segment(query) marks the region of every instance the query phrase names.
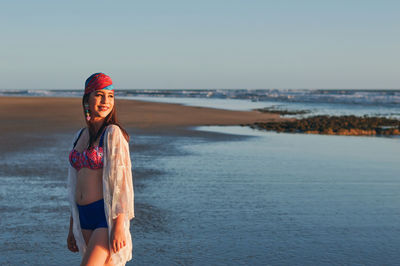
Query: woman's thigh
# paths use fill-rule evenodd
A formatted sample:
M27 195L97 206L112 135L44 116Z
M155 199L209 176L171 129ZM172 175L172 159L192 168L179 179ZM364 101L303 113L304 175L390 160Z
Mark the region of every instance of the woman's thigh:
M88 245L90 238L93 232L93 230L83 229L81 229L82 234L85 241L86 245Z
M110 252L109 254L108 237L108 228L96 228L91 234L89 241L87 245L87 249L82 261L81 265L104 265L109 258Z

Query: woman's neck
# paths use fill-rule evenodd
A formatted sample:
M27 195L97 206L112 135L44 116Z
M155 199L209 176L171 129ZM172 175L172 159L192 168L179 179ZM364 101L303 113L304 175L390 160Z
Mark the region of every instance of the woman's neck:
M99 117L95 117L91 122L92 125L94 126L95 132L98 132L99 128L100 129L104 122L104 118Z

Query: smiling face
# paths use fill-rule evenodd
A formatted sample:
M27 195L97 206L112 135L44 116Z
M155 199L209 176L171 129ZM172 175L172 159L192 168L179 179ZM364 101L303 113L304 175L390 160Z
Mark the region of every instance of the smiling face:
M96 119L97 118L106 118L108 114L109 115L112 110L114 106L114 92L110 90L99 90L91 93L88 101L90 113L91 117Z

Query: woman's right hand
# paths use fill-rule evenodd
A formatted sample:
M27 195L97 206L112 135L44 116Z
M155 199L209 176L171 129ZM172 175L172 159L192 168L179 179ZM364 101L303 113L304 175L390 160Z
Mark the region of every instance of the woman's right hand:
M72 252L77 252L79 251L77 245L76 246L76 241L72 231L70 229L67 239L67 243L68 249Z

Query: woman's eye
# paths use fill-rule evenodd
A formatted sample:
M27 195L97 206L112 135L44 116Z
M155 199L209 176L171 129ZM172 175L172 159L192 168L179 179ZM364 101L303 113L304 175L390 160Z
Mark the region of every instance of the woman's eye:
M109 95L110 98L113 98L115 96L113 95Z

